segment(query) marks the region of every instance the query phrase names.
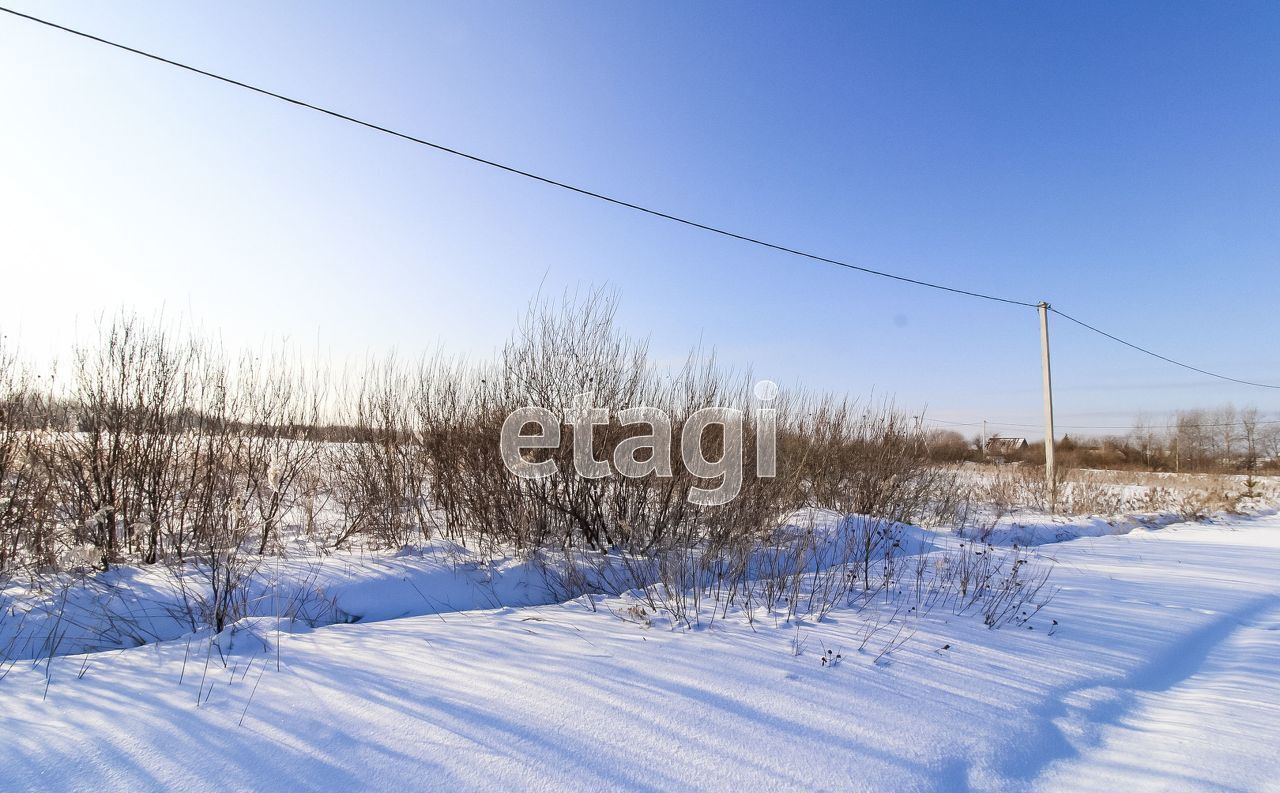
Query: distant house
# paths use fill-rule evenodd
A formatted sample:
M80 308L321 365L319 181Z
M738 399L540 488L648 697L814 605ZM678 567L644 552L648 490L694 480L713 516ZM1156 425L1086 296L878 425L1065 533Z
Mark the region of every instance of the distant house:
M1024 438L1013 438L996 436L988 439L986 449L987 454L991 456L1001 456L1028 448L1028 441Z

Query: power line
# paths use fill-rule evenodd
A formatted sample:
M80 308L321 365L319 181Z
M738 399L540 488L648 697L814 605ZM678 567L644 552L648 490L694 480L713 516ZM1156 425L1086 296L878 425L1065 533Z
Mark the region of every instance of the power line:
M1049 305L1049 310L1069 321L1123 345L1145 354L1188 370L1226 381L1251 386L1272 389L1280 389L1280 385L1255 382L1231 377L1202 369L1176 360L1157 353L1109 333L1069 315Z
M0 11L197 74L242 88L414 143L549 185L640 212L766 248L871 275L961 295L1030 308L1037 307L1034 303L953 287L864 267L726 230L550 178L395 130L218 74L8 8L0 7Z
M1176 421L1153 425L1166 428L1217 428L1235 426L1248 426L1249 422L1238 421L1234 422L1183 424ZM1054 423L1056 427L1064 429L1096 429L1119 430L1132 430L1136 428L1134 424L1128 425L1067 425ZM1027 424L990 420L985 423L995 427L1006 427L1036 429L1040 429L1043 425ZM984 422L957 422L925 417L924 421L953 426L982 426ZM1280 420L1261 420L1251 423L1256 426L1280 424Z
M940 284L861 266L730 231L580 187L401 132L250 84L31 15L0 6L0 10L11 15L260 94L398 138L548 185L646 214L765 248L870 275L965 296L1022 307L1037 308L1039 304ZM1132 349L1188 370L1226 381L1263 388L1280 389L1280 385L1254 382L1214 373L1159 354L1106 332L1049 306L1050 311L1076 324Z

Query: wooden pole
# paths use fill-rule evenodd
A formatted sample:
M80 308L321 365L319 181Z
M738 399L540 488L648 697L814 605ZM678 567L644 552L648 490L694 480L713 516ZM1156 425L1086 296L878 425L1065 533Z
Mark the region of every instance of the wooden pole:
M1056 511L1056 485L1054 451L1054 427L1049 335L1047 317L1049 305L1042 301L1037 305L1040 321L1043 381L1045 430L1045 466L1050 512Z

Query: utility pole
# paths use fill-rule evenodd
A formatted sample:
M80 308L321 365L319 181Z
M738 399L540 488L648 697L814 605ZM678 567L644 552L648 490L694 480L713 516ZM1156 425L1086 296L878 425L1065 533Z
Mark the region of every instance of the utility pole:
M1039 314L1041 335L1044 402L1045 432L1045 464L1050 512L1056 512L1056 485L1054 455L1054 428L1050 355L1047 313L1050 305L1042 301L1037 306Z
M987 420L983 418L982 425L982 433L981 440L982 448L981 450L984 461L987 457Z

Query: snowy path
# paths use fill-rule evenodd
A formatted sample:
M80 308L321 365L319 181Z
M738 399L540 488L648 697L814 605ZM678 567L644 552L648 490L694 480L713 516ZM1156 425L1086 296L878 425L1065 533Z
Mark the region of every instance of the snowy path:
M194 649L184 668L185 642L177 641L120 652L57 659L46 700L43 669L20 663L0 685L0 784L3 790L563 790L894 790L943 791L1119 789L1274 790L1278 772L1272 743L1280 731L1280 517L1189 527L1079 540L1041 549L1059 560L1053 579L1063 590L1029 629L986 630L977 618L934 613L918 620L913 640L883 664L856 650L866 632L865 616L838 610L826 621L797 628L726 621L693 633L644 628L578 602L339 625L282 638L280 672L273 656L246 640L225 667ZM818 665L824 647L846 656L834 669Z
M1078 692L1070 701L1071 714L1062 720L1063 730L1082 746L1080 757L1052 765L1035 787L1044 791L1121 789L1132 792L1164 790L1201 791L1265 789L1280 790L1280 754L1275 748L1280 736L1280 601L1273 597L1253 604L1241 614L1226 616L1197 637L1198 643L1184 642L1179 654L1164 659L1167 665L1151 670L1130 689L1102 688Z

